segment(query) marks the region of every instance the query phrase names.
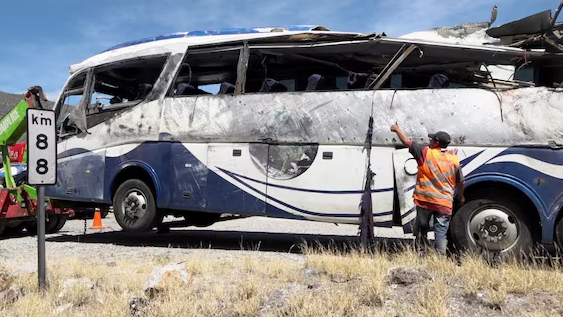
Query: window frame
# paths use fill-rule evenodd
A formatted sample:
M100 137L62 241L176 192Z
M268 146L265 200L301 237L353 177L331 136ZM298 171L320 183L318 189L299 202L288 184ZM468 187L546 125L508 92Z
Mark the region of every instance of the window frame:
M60 140L88 131L88 116L92 114L86 114L87 106L91 104L92 98L94 92L96 73L115 66L141 60L148 60L156 58L165 57L164 62L156 80L153 84L153 89L146 95L144 99L112 105L106 105L100 109L100 113L107 112L112 112L122 110L127 111L144 102L157 100L164 92L154 89L160 83L167 80L165 73L170 64L175 62L172 60L173 52L165 52L156 54L137 56L101 64L80 70L71 75L67 81L56 105L55 112L55 116L58 123L61 110L67 97L72 93L82 90L82 97L75 109L85 118L86 126L86 131L80 132L80 128L72 132L62 131L62 123L60 128L57 132ZM83 87L78 89L68 89L69 86L75 79L85 73L86 76ZM64 117L62 122L66 121L70 113ZM175 64L171 67L175 68L177 65Z
M239 83L242 80L239 78L240 72L246 76L246 66L241 70L241 63L244 65L244 60L241 62L241 54L243 54L245 48L244 43L235 42L233 46L227 46L213 47L217 44L208 44L188 47L183 56L172 80L166 92L165 98L189 98L205 96L216 96L212 94L208 95L174 95L174 90L177 85L177 80L180 73L185 62L190 56L194 55L225 52L239 51L239 58L237 64L237 80L235 85L236 89L234 94L237 94ZM242 89L244 90L244 85Z
M126 64L134 61L156 59L156 58L165 57L164 62L156 80L153 84L153 90L146 95L142 100L136 100L119 103L111 105L106 105L100 109L100 112L109 111L116 111L125 108L132 108L148 100L151 101L159 97L158 96L154 96L153 92L154 88L162 79L167 64L170 60L171 55L170 51L165 53L155 54L139 56L121 60L98 65L92 67L92 79L91 83L92 87L92 90L90 94L90 105L92 101L91 99L94 93L95 79L96 81L96 74L104 71L109 68L118 68L117 66L121 64Z
M80 100L76 106L72 108L67 114L64 114L64 118L60 122L60 126L57 130L57 139L60 140L65 139L80 133L78 127L73 131L63 131L64 122L68 120L74 111L79 112L79 108L85 101L85 95L89 93L89 86L91 86L92 82L93 71L92 68L86 68L75 73L70 77L65 86L65 89L61 93L57 104L55 110L55 117L56 123L58 126L61 113L60 113L68 96L74 95L73 93L81 91L81 96ZM78 77L83 75L85 73L84 85L83 83L82 88L68 89L69 85Z

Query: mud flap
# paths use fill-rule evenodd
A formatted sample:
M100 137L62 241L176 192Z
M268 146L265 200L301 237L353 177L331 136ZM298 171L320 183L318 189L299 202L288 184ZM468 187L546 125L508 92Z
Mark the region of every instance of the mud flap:
M418 165L414 157L409 153L408 149L400 149L393 152L393 162L396 186L397 196L399 206L401 223L404 233L412 233L412 229L413 221L416 216L416 212L413 199L414 187L416 183L416 175L418 171Z

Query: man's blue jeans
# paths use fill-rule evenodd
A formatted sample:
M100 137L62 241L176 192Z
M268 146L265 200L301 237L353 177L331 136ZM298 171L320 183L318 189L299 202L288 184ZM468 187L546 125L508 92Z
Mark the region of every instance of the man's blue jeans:
M416 206L417 214L414 227L415 245L417 251L421 251L429 245L427 237L428 232L430 229L430 220L433 215L434 217L434 225L435 245L436 251L440 254L445 254L447 247L447 239L446 235L449 227L451 216L440 213L439 212L427 209Z

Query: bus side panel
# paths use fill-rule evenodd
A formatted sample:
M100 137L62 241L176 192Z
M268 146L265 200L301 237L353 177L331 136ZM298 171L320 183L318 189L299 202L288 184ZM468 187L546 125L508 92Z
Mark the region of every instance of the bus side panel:
M207 174L208 174L207 161L207 157L208 145L204 143L197 144L191 144L173 143L171 151L172 169L172 175L161 182L168 184L162 186L168 188L171 194L171 198L169 208L181 210L205 211L206 207Z
M360 206L365 179L367 155L362 146L328 145L271 145L269 149L268 162L268 198L267 215L277 217L299 216L311 220L340 223L359 224ZM393 204L393 177L391 155L393 148L372 148L372 170L375 174L372 189L372 202L375 225L388 227L392 226Z
M149 141L147 142L126 144L107 148L106 161L106 176L105 197L107 202L111 204L111 198L113 194L111 191L112 186L118 176L129 168L141 168L148 174L152 181L156 191L156 203L158 208L168 208L173 195L171 191L176 187L174 179L172 178L173 174L172 162L170 158L171 148L171 142L159 142ZM136 174L131 174L128 179L134 178Z
M235 213L245 215L264 215L266 207L266 187L267 177L256 168L253 162L257 155L264 161L267 156L267 144L261 144L253 145L253 149L257 151L251 155L248 143L215 143L208 146L208 173L206 195L206 210L210 212L223 213Z
M45 186L45 193L46 197L64 200L96 202L103 202L104 167L105 157L105 149L90 151L79 149L74 149L70 151L63 152L58 155L57 178L57 184L52 186Z

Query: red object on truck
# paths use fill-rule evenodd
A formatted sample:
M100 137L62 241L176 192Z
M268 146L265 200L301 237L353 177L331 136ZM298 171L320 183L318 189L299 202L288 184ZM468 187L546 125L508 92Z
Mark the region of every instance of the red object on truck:
M23 160L26 149L26 142L20 142L22 143L17 143L12 146L9 146L9 152L10 162L23 163Z

